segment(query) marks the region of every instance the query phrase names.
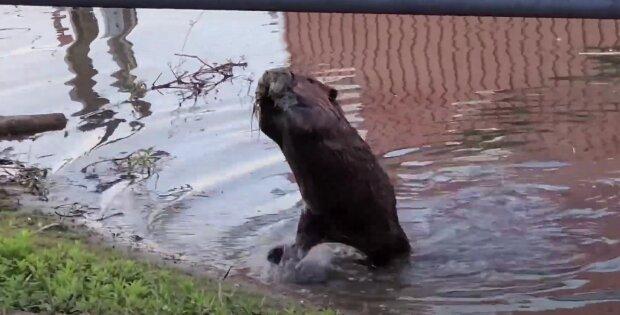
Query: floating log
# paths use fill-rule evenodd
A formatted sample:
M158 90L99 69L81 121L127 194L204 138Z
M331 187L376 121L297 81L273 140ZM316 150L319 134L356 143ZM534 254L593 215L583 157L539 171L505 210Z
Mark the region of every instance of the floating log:
M51 114L27 115L4 116L0 116L0 137L20 136L33 135L42 132L56 130L61 130L65 128L67 123L67 119L63 113L53 113Z

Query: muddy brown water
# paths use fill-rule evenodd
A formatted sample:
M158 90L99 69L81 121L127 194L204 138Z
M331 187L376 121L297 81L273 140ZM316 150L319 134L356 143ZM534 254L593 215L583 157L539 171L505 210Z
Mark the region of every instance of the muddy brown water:
M442 314L533 312L555 314L620 313L620 98L620 23L616 21L496 18L147 10L39 8L2 6L0 12L0 115L64 112L70 118L66 131L44 133L32 140L0 142L1 154L52 170L48 209L65 213L80 208L94 227L127 240L138 234L144 247L221 270L252 276L269 284L265 253L270 246L293 239L301 196L280 151L251 121L252 94L256 80L266 68L287 65L337 87L346 115L379 156L396 186L399 216L414 248L408 265L351 277L336 277L326 285L289 287L357 312ZM236 78L196 102L179 103L178 95L140 92L141 81L149 86L161 72L163 81L172 79L169 68L191 71L197 62L177 53L197 55L211 62L247 60L246 69L235 69ZM117 158L152 147L151 175L131 176L108 159ZM120 211L125 215L97 220Z

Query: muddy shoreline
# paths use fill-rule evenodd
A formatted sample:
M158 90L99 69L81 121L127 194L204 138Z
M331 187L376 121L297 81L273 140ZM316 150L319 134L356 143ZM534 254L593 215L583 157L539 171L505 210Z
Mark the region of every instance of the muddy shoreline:
M53 209L42 208L36 197L17 185L10 188L13 193L10 197L0 196L0 203L5 204L9 203L18 197L22 200L18 206L12 209L2 208L2 212L13 216L30 218L34 220L41 218L52 223L42 228L58 230L60 234L64 233L71 234L72 239L77 237L87 245L97 248L111 249L130 259L160 266L172 268L196 278L207 278L217 282L221 282L237 290L266 297L269 300L286 305L291 303L309 309L327 309L337 307L337 303L327 300L323 296L310 295L299 285L299 291L291 290L290 285L273 283L268 284L243 274L239 274L232 268L228 270L220 270L196 261L187 261L174 254L157 251L144 246L134 235L127 237L112 234L93 226L92 221L85 218L73 218L63 217L53 214ZM358 314L356 310L338 309L339 314ZM8 185L3 185L3 189L9 188Z

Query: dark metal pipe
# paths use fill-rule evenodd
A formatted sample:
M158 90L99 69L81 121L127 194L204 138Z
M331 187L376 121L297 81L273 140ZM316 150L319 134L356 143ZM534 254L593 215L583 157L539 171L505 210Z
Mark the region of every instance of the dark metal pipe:
M179 9L236 10L315 12L379 13L398 14L445 15L527 17L585 18L606 19L620 19L620 0L0 0L0 4L46 6L81 7L159 8Z

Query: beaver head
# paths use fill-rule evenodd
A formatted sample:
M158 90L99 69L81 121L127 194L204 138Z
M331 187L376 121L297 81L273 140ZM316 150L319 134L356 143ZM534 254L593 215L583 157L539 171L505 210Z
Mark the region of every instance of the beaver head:
M275 69L267 70L260 79L256 91L256 100L253 111L254 115L258 116L260 129L269 137L282 147L282 136L283 132L290 131L290 126L286 122L285 116L295 110L301 107L318 106L344 119L344 114L336 102L337 92L338 91L314 79L292 73L288 68L277 68Z

